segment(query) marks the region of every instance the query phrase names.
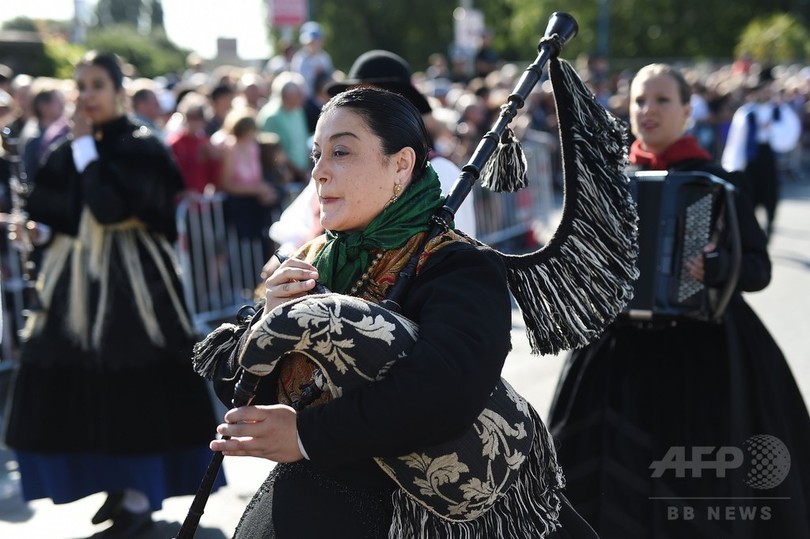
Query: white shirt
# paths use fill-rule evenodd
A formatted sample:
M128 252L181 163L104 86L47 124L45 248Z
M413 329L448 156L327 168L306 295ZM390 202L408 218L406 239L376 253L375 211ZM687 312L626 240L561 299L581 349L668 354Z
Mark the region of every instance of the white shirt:
M768 143L774 152L779 153L789 152L795 148L799 141L801 133L801 123L799 118L791 107L784 104L750 102L737 109L732 119L722 158L722 167L730 171L743 171L747 166L748 113L753 110L756 115L757 127L757 142L763 144ZM774 107L779 107L780 117L779 121L773 121Z

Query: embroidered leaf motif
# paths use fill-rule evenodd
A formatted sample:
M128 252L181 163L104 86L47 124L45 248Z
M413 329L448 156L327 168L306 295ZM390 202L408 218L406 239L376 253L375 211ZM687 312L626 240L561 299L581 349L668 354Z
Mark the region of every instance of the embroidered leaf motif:
M526 435L526 429L522 422L516 423L513 427L500 415L486 408L479 416L478 420L480 425L479 435L483 445L483 455L492 460L496 459L501 452L509 453L509 447L508 438L523 439ZM500 444L505 445L502 451Z
M448 483L455 483L459 481L461 473L465 473L469 472L468 466L458 460L458 456L456 452L449 454L440 456L432 460L429 465L427 472L427 476L431 483L438 486Z
M512 454L506 456L505 460L509 468L513 470L518 470L525 460L526 456L521 453L516 451Z
M407 455L399 457L403 462L410 467L425 472L428 467L430 459L427 455L423 454L412 453Z
M427 480L420 478L416 478L413 482L415 486L419 487L419 492L424 496L438 496L438 492Z
M503 385L507 396L510 400L516 404L516 408L525 416L529 416L529 403L521 396L504 380L502 380Z
M487 499L494 494L493 485L489 482L482 482L479 478L474 477L459 487L463 495L466 500L475 500L483 498Z
M456 504L452 504L447 507L447 514L450 516L462 516L465 520L470 520L477 517L482 512L478 511L471 511L469 507L469 502L465 501Z
M456 505L454 510L463 511L462 515L466 518L474 518L484 512L484 510L494 504L499 496L500 489L496 487L494 483L490 481L481 481L479 477L474 477L459 487L462 494L466 501L465 503Z
M425 475L414 477L413 484L419 488L421 494L427 496L437 496L447 499L441 493L439 488L443 485L458 482L461 474L469 472L467 465L459 461L456 453L449 454L440 456L434 459L425 454L413 453L399 458L407 465L420 471Z
M394 332L395 328L394 324L386 321L380 314L375 317L363 316L361 320L357 322L350 322L359 333L366 337L378 339L390 344L394 339Z
M327 359L336 366L336 368L344 375L347 371L349 366L355 366L355 360L348 351L355 347L353 339L337 340L322 339L314 344L312 348L315 353Z
M300 337L284 335L274 332L271 324L266 324L268 336L257 344L264 348L271 344L273 337L294 340L294 349L303 352L311 351L332 363L341 374L346 374L351 368L366 380L379 379L381 376L371 377L357 370L357 361L354 356L356 343L353 334L357 334L366 340L375 339L390 345L394 340L395 324L387 321L383 315L371 316L363 314L357 322L341 315L341 303L332 304L314 301L293 305L290 309L288 315L304 331ZM409 326L409 332L416 331Z
M499 437L495 430L491 421L487 421L483 414L479 418L481 425L479 432L479 436L482 442L482 455L487 457L490 460L494 460L499 453Z
M321 302L301 302L291 307L288 314L291 319L296 320L299 326L303 328L316 328L320 327L340 335L343 331L343 321L340 316L339 308L330 309L329 306Z

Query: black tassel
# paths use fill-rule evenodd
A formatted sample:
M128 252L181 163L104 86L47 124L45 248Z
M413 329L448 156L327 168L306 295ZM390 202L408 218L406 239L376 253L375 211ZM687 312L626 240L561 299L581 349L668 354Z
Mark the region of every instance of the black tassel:
M244 305L238 311L236 316L237 324L225 323L215 329L201 341L195 344L192 353L192 362L194 371L204 378L210 380L215 378L217 368L222 361L228 361L244 333L263 311L264 305L264 298L255 305Z
M195 344L193 348L192 361L194 371L205 379L212 380L219 362L227 359L235 348L245 327L226 322L207 335L203 340Z
M500 192L515 192L528 186L527 171L527 161L521 145L511 128L507 126L494 153L487 162L481 176L481 185L493 191Z
M635 262L638 255L636 207L631 195L629 178L624 174L627 161L627 127L601 106L570 64L552 57L549 70L559 119L565 191L562 219L553 237L543 249L524 255L500 254L508 270L509 285L523 316L532 353L555 354L562 350L584 346L600 334L632 298L633 286L638 274Z

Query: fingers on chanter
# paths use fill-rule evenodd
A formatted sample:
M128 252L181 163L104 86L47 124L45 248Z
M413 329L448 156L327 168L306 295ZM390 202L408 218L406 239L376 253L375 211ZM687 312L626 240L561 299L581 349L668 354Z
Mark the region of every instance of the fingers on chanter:
M267 281L268 285L276 285L284 283L290 283L301 282L317 278L318 274L314 267L306 263L300 262L298 264L285 262L285 265L281 267L269 277Z

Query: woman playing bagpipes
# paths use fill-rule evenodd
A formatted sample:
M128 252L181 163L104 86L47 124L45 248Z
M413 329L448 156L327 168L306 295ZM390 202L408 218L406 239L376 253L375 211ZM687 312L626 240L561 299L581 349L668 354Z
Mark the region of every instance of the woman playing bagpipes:
M270 270L258 310L235 325L223 325L196 347L195 369L214 382L222 402L231 403L248 377L252 403L229 410L210 448L227 456L256 456L278 462L247 507L235 532L235 538L341 537L362 538L596 537L563 496L564 479L548 433L534 409L499 376L510 347L511 291L529 323L538 318L549 320L545 325L534 324L530 340L538 351L551 351L593 334L593 322L605 323L627 298L633 267L634 214L623 176L621 159L587 175L561 225L564 231L543 253L550 264L498 252L446 226L433 236L434 218L445 203L436 174L428 163L428 136L418 110L400 95L364 86L338 94L324 106L314 136L313 169L325 232ZM561 116L561 128L586 119L563 136L564 148L583 158L594 148L607 147L621 158L624 147L612 124L594 125L598 106L568 65L554 61L551 72L555 87L577 81L571 94L580 93ZM584 128L602 136L604 144L573 146ZM408 290L391 303L392 291L414 261ZM546 291L544 297L513 291L530 289L532 281ZM605 297L563 290L596 287ZM324 392L306 407L313 384ZM578 176L573 159L567 172L572 179Z
M339 531L341 537L386 537L392 516L391 497L396 485L374 461L372 457L404 455L457 436L475 419L495 385L510 347L511 311L505 271L496 254L448 231L425 251L418 278L403 304L402 314L420 326L419 337L407 360L394 364L385 378L296 413L289 405L300 397L300 387L311 379L315 366L301 355L281 367L274 387L279 405L242 407L229 411L217 432L232 439L212 441L211 448L229 455L261 456L283 464L278 465L244 516L236 537L266 537L269 528L279 537ZM378 302L383 299L399 270L428 228L429 220L443 202L437 176L427 161L428 137L418 112L403 97L365 88L346 92L328 102L318 122L313 143L313 173L322 210L321 221L327 232L286 261L267 278L265 314L287 301L307 295L320 280L329 290ZM315 505L317 518L305 516ZM223 395L229 402L233 392Z

